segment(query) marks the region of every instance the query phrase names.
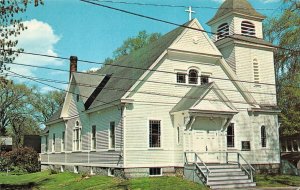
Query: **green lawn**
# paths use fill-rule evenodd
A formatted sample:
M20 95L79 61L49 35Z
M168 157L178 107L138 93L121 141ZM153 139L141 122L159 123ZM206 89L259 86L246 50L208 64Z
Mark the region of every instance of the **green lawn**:
M84 189L89 190L119 190L123 189L138 190L183 190L187 189L192 190L203 190L208 189L203 186L175 177L168 177L146 178L141 178L126 180L122 180L115 178L104 176L94 176L87 178L85 178L78 174L71 173L65 172L66 173L52 174L48 171L42 171L44 172L33 173L35 174L13 175L7 175L3 173L0 173L0 184L26 184L34 182L35 184L35 189L48 190L54 189L65 190L80 190Z
M38 173L19 175L8 175L5 173L0 173L0 184L19 184L17 185L32 183L36 184L34 189L49 190L55 189L64 190L111 190L120 190L124 189L137 190L187 190L185 189L194 190L204 190L208 189L201 185L187 181L181 178L175 177L158 177L142 178L138 178L127 180L121 180L121 179L104 176L94 176L86 178L79 174L69 173L68 172L56 174L52 174L48 171L38 172ZM258 187L275 187L300 186L300 177L296 176L280 175L275 176L267 175L256 175L256 182Z
M256 175L256 180L257 186L262 187L285 187L292 186L299 187L300 185L300 177L298 176L280 175Z

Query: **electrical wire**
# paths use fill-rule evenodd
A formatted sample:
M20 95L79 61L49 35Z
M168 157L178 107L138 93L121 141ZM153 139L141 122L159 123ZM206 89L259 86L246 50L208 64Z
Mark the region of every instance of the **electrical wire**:
M103 7L109 9L124 13L148 19L167 24L185 28L197 31L203 32L208 34L217 35L217 33L212 32L201 29L183 25L182 24L178 24L173 22L160 19L152 17L137 13L109 6L98 3L92 2L88 0L80 0L80 1L97 6ZM300 50L294 50L287 48L282 47L273 45L263 45L265 46L274 48L281 49L289 51L296 52L300 53ZM232 36L227 36L223 38L228 38L241 41L255 44L262 45L261 43L250 41L243 39L239 39Z
M130 5L147 6L162 7L179 8L185 8L190 6L184 5L177 5L163 4L145 3L132 2L120 1L101 0L93 0L91 1L96 1L102 3L106 3L123 4ZM220 7L202 6L192 6L193 8L198 9L223 9L230 10L237 9L246 10L250 10L247 8L232 8ZM268 8L254 8L257 10L265 10L272 11L276 9Z

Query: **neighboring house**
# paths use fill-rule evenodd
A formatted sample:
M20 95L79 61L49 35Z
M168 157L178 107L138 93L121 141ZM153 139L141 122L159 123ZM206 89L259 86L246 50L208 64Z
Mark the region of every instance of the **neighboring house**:
M0 137L0 152L5 151L3 152L8 152L12 150L12 138L10 137Z
M275 77L272 45L263 40L262 22L265 17L255 11L246 0L226 0L213 18L208 23L211 27L213 33L218 33L210 38L205 32L200 32L203 28L196 18L184 25L200 30L179 27L163 36L157 41L120 59L112 65L107 65L95 74L76 73L76 57L71 57L71 75L68 90L63 107L47 123L48 130L42 138L41 164L75 172L86 171L93 173L104 173L110 175L123 175L130 177L161 175L171 175L175 173L182 173L186 161L196 154L206 163L227 163L228 159L236 159L239 152L245 159L256 168L279 169L280 158L278 126L278 110L276 100Z

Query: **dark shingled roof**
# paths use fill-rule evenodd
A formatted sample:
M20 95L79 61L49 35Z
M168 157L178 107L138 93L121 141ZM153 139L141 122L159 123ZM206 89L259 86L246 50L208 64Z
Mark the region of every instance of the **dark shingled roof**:
M95 89L101 82L104 78L106 76L102 75L93 74L81 73L73 73L74 78L76 83L79 90L79 92L84 103L86 103L87 100L91 95L94 91Z
M121 99L125 94L137 81L146 71L158 58L173 42L184 30L184 27L179 27L166 34L161 37L156 41L126 56L121 57L121 58L112 64L108 64L98 71L97 70L96 75L88 75L77 73L73 74L76 83L82 83L87 84L96 85L100 84L104 77L104 75L108 75L112 74L112 76L107 83L104 88L93 102L89 108L89 109L113 102ZM96 87L90 87L78 86L81 95L86 96L90 96L95 88ZM49 123L59 119L61 114L62 108L61 108L46 122ZM193 20L184 24L184 26L189 25ZM142 68L140 69L133 69L133 67ZM84 102L88 99L83 97ZM118 65L120 66L113 66Z
M265 16L255 10L250 3L246 0L226 0L220 7L215 15L208 23L229 13L238 13L247 15L257 17L264 19L265 17Z
M247 43L253 43L258 45L273 46L271 47L275 46L271 43L267 41L266 41L263 39L250 36L241 35L237 34L233 34L235 35L230 35L230 38L223 38L215 42L217 45L218 43L219 42L224 41L230 39L231 39Z
M174 41L184 30L184 27L179 27L161 37L156 41L126 56L122 57L111 65L110 63L97 72L100 74L112 74L112 76L108 82L105 87L93 102L90 109L113 102L121 99L125 94L137 81L146 71L159 57ZM183 24L186 26L190 24L193 20ZM133 69L135 68L142 68L140 69ZM117 64L119 66L113 66Z
M57 120L59 119L62 111L62 106L57 110L59 111L57 111L47 120L46 124Z

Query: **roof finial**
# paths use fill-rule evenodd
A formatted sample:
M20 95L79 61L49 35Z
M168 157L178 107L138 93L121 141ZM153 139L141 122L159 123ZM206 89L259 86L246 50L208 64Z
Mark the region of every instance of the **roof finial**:
M189 9L184 11L189 13L189 21L193 20L192 19L192 13L195 13L195 11L193 11L191 6L190 6L187 8Z

